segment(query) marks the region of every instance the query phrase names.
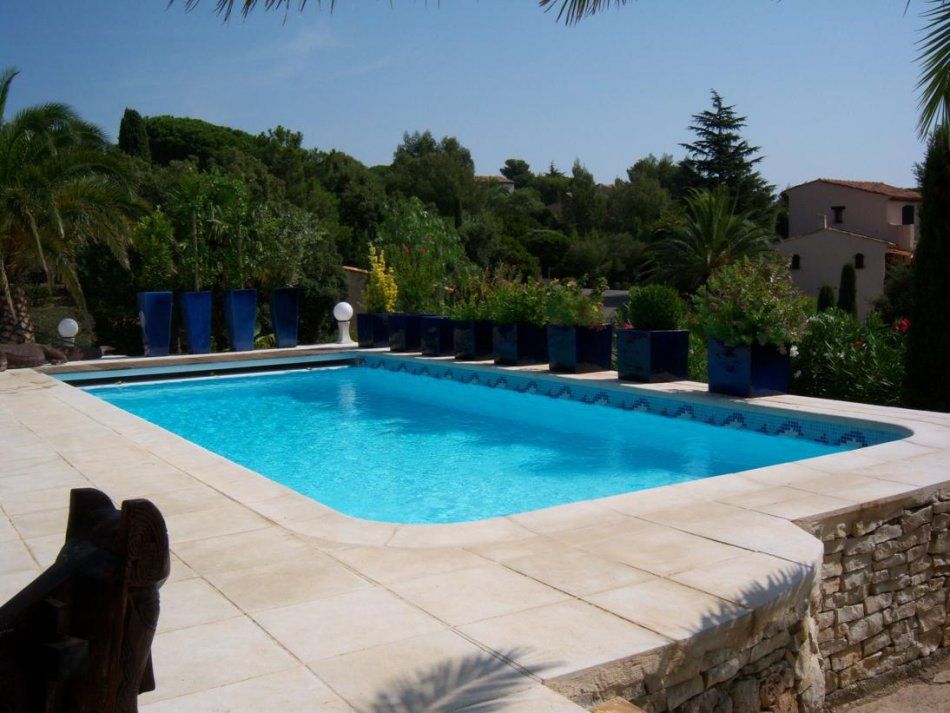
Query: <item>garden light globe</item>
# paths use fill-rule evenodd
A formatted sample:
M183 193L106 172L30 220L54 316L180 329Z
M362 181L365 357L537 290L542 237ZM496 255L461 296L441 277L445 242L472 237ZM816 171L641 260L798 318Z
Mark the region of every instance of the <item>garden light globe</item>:
M65 339L72 339L76 337L79 331L79 325L77 321L71 318L65 318L59 322L57 329L59 335Z
M336 304L333 310L333 316L336 321L343 322L349 321L352 317L354 312L353 308L348 302L341 302Z

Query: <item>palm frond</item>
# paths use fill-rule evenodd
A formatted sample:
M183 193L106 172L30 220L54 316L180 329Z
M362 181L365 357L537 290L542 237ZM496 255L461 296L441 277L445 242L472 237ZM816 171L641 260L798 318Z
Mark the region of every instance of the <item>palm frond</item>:
M2 125L5 112L5 107L9 91L10 84L14 78L20 71L12 66L0 72L0 125Z
M265 10L284 9L285 14L289 13L292 6L296 4L298 11L302 11L309 0L214 0L216 13L221 16L225 22L229 20L236 6L240 7L240 13L244 18L261 3ZM185 11L190 11L194 9L200 4L200 0L184 0ZM337 0L325 0L331 12ZM315 4L319 6L323 4L324 0L313 0ZM168 7L172 6L176 0L168 0Z
M606 9L611 6L620 7L627 4L627 0L538 0L539 6L550 12L557 7L557 20L569 25L579 23L583 18L593 15Z
M926 137L932 131L950 122L950 0L929 0L931 7L921 14L926 20L922 38L918 42L919 51L918 60L921 66L921 73L917 86L920 93L918 130L921 137Z

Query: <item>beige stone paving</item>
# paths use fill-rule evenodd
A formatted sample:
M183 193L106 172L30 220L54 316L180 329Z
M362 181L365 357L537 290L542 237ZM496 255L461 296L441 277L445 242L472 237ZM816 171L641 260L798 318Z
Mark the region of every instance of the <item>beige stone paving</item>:
M0 373L0 600L20 589L57 556L70 487L101 487L115 499L149 496L165 513L172 544L172 573L162 592L163 613L154 646L158 690L143 697L143 711L282 711L289 713L360 710L404 696L443 698L464 710L563 711L579 709L539 682L596 681L599 671L690 638L714 646L762 624L772 610L808 591L821 555L821 545L797 527L794 520L945 484L950 470L950 416L786 396L757 400L757 406L892 422L915 431L905 440L852 452L480 522L424 526L367 522L345 516L86 394L34 371ZM577 377L606 386L673 393L698 402L722 400L689 383L632 387L600 374Z

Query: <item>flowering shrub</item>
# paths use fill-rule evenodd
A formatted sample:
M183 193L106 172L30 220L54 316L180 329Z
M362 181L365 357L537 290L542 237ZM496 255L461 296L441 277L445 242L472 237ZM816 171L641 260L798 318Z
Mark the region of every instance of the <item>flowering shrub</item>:
M904 374L903 362L905 335L910 325L906 318L897 320L888 326L877 313L872 313L864 325L842 310L832 309L809 318L804 336L792 363L793 374L792 389L794 393L827 398L887 405L899 405Z
M548 284L548 291L545 309L545 318L548 323L566 326L582 326L589 327L603 325L604 321L602 309L602 294L605 288L605 284L598 284L589 294L585 294L577 282L573 280L565 282L555 280Z
M369 245L369 252L370 272L364 292L364 302L367 311L371 313L392 312L395 307L398 291L394 273L392 269L387 267L383 250L377 251L374 245Z
M445 312L448 317L459 321L491 319L491 311L489 302L492 291L492 287L488 272L478 277L474 277L462 283L451 295L452 300L445 308Z
M545 305L549 290L547 285L531 278L522 283L519 275L501 270L496 276L491 286L491 292L487 299L487 304L490 318L499 324L520 324L541 326L545 325Z
M622 325L629 325L638 330L673 330L678 328L682 321L685 311L685 304L677 291L670 286L656 284L644 286L634 286L629 289L630 300L617 311L617 322Z
M794 287L786 262L776 254L753 258L746 257L716 270L705 285L692 297L698 320L706 334L730 346L753 344L774 345L781 349L801 337L810 310L810 301Z

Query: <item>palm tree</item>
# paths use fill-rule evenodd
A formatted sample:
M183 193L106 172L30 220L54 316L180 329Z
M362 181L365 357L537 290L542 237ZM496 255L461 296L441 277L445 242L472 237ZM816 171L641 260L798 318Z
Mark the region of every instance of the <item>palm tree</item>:
M920 113L918 128L921 137L925 137L950 123L950 0L928 0L931 7L921 14L927 22L923 30L924 35L919 42L920 50L918 61L921 66L921 74L917 86L921 96L919 105Z
M35 336L30 314L26 285L30 275L42 270L51 286L54 281L67 288L81 309L84 305L75 265L78 251L87 243L98 242L107 246L120 261L127 262L126 249L131 218L140 207L125 181L119 163L106 153L107 143L102 132L63 104L51 103L25 108L8 120L4 113L10 86L18 71L11 68L0 73L0 341L33 341Z
M736 213L735 201L724 189L698 190L693 189L686 198L684 219L662 240L657 242L654 251L656 259L655 276L662 280L676 285L685 291L692 291L701 285L715 269L743 257L759 253L770 248L770 234L751 219L748 213Z

